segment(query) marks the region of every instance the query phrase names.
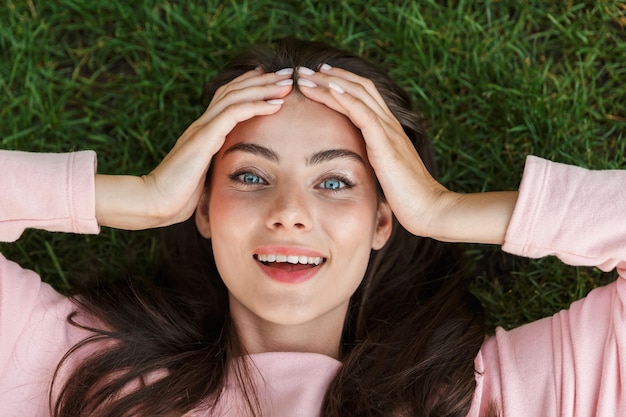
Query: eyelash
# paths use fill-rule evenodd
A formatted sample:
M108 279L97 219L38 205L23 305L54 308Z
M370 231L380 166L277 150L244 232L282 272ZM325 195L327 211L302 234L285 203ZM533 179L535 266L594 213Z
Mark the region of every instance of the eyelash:
M260 175L250 171L238 171L228 176L233 181L247 186L266 185L267 181ZM258 178L262 182L255 183L245 182L242 177L246 175L254 176Z
M344 189L349 189L354 187L354 183L345 177L340 175L334 175L322 179L318 184L318 187L322 185L324 182L329 181L337 181L343 183L344 186L339 188L334 189L332 188L321 188L323 189L332 192L339 192Z
M316 187L327 191L334 192L339 192L345 189L349 189L355 186L354 182L353 182L344 176L340 175L331 175L322 179L317 183ZM267 181L260 175L250 171L238 171L228 176L231 180L245 186L252 186L267 185ZM321 185L327 181L338 181L344 185L337 188L322 188ZM250 175L258 178L261 182L253 183L244 181L242 177L246 175Z

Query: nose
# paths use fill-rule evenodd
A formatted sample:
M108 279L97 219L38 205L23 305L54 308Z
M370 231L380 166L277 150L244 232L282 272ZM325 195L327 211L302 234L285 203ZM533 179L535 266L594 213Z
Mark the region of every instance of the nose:
M311 206L306 197L306 191L297 189L296 187L286 187L282 190L278 190L270 196L269 209L266 219L266 225L269 230L293 230L306 231L311 229L312 223Z

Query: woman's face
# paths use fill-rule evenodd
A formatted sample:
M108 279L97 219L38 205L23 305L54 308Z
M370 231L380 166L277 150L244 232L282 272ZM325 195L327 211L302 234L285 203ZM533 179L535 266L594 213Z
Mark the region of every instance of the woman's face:
M368 162L364 142L359 132L347 118L323 105L290 93L282 109L274 115L258 117L239 124L231 133L219 153L213 158L209 197L201 202L196 219L200 232L211 239L218 270L229 292L231 312L236 321L242 319L282 325L298 325L329 321L343 323L350 298L362 280L367 266L371 248L378 249L384 245L391 230L391 213L387 204L378 201L375 176Z

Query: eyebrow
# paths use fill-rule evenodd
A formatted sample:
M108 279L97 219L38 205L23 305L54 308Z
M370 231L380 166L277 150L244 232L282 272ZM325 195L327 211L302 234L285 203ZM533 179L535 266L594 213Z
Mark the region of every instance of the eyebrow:
M351 159L365 165L365 162L361 156L357 153L347 149L340 148L336 149L331 149L317 152L307 158L306 165L316 165L336 159L344 158ZM223 156L238 151L248 153L262 157L273 162L279 162L280 160L278 154L269 148L261 145L250 143L237 143L224 151Z
M223 156L225 156L233 152L238 151L249 153L262 157L269 160L273 162L278 162L279 158L277 154L272 150L266 147L260 145L249 143L237 143L224 151Z
M307 158L307 165L314 165L323 163L334 159L343 158L351 159L361 163L365 166L365 163L359 154L350 150L346 149L331 149L314 153L310 158Z

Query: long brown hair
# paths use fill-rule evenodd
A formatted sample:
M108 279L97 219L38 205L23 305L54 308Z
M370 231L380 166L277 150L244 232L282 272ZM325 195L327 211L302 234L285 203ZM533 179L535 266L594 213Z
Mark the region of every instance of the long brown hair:
M61 362L95 341L109 341L96 355L88 358L73 373L54 402L54 417L94 415L112 417L181 415L209 399L217 400L224 384L229 361L239 349L237 337L230 324L227 291L218 274L212 254L210 242L201 237L193 219L165 229L163 267L158 278L139 288L127 281L87 288L75 298L80 310L96 317L107 330L93 329L94 337L79 344ZM480 307L465 289L461 256L457 246L413 236L394 220L392 235L385 247L372 253L365 277L351 300L342 341L342 367L330 385L322 407L321 416L377 416L400 415L429 416L465 416L469 411L475 386L474 360L482 343L485 332ZM353 54L314 42L282 40L265 47L255 47L236 58L208 83L203 96L208 102L219 86L256 67L272 72L283 68L303 66L317 68L324 63L345 69L372 80L420 154L431 173L436 176L433 148L412 108L408 94L376 66ZM165 371L148 384L136 384L139 379L149 380L158 371ZM256 410L254 394L249 394L250 411ZM79 312L69 318L76 325L81 322Z

